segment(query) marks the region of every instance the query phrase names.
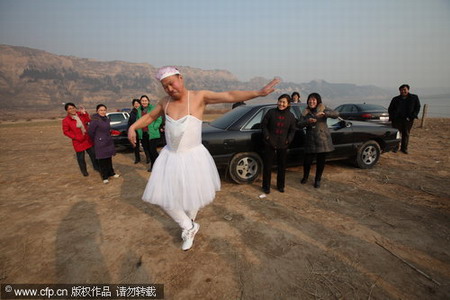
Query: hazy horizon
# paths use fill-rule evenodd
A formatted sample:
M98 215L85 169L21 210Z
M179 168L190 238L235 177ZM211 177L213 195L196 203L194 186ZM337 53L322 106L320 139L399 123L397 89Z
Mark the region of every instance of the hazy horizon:
M352 83L358 85L373 85L388 89L396 88L403 83L409 83L412 89L429 89L449 86L450 78L450 2L443 0L424 1L416 0L381 1L333 0L311 1L281 0L277 2L236 0L224 1L147 1L95 0L91 1L21 0L0 0L0 44L29 47L43 50L59 55L69 55L106 61L119 60L138 63L147 63L157 67L165 65L178 65L210 70L220 69L229 71L243 81L259 76L267 78L279 75L284 81L299 83L319 79L334 83Z

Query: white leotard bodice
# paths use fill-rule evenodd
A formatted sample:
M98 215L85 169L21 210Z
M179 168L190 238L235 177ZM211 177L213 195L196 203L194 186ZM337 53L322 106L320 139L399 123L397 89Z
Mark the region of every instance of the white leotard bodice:
M167 108L170 102L170 101L167 102L165 110L166 123L165 128L165 134L168 150L177 152L185 151L195 147L201 144L202 121L195 117L190 114L190 104L189 91L188 93L188 108L187 115L177 120L175 120L167 114Z

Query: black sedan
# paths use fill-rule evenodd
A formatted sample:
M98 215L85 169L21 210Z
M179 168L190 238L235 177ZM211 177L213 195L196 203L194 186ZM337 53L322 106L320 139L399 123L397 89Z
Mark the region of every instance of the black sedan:
M227 175L235 182L240 184L253 182L260 174L262 170L262 152L263 146L261 124L263 117L268 110L276 106L272 104L261 104L240 106L232 110L210 123L203 123L202 141L213 157L218 168L226 170ZM328 160L351 159L361 168L372 168L380 158L381 153L397 149L400 141L400 137L397 129L367 122L352 122L341 119L328 119L328 126L330 130L335 150L328 155ZM303 161L305 134L304 129L298 129L294 139L288 150L287 162L289 166L301 165ZM305 108L305 104L293 104L290 109L297 119L301 116L301 111Z
M111 124L110 130L111 136L114 142L115 146L120 147L122 146L128 148L132 149L132 146L128 139L128 119L125 119L115 124ZM164 134L162 132L160 140L159 138L156 146L161 147L165 145L165 141Z
M111 124L110 133L115 145L118 146L123 146L131 148L131 144L128 139L128 119L125 119L115 124Z
M384 107L380 105L372 104L367 104L342 104L334 109L339 112L341 117L347 120L370 121L379 123L384 124L389 124L389 117L388 110Z

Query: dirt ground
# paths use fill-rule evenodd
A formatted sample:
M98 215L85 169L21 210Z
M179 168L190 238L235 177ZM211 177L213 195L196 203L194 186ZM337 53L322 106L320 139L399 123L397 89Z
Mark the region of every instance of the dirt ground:
M113 159L114 167L121 176L105 186L89 164L90 177L82 177L70 141L61 133L60 121L0 123L0 283L164 283L165 299L450 299L450 119L429 119L424 129L415 127L412 132L409 155L389 153L383 155L376 167L369 170L361 170L346 162L335 162L327 164L321 189L314 189L311 182L300 186L301 167L287 169L287 191L282 194L274 189L267 198L259 199L261 180L251 185L237 185L222 179L222 188L213 203L200 211L197 220L201 227L192 250L185 252L181 251L180 231L176 224L157 207L143 202L141 196L149 176L144 164L133 165L133 153L120 151Z

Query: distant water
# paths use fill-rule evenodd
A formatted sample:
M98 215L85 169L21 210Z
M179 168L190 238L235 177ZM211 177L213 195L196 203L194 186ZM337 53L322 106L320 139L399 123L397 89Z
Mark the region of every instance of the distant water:
M433 97L429 98L425 96L420 96L419 94L419 98L421 103L421 109L419 113L419 118L423 117L422 116L424 104L428 104L428 110L427 117L444 118L450 118L450 98L444 97L445 98ZM330 104L331 107L335 107L341 104L348 103L361 103L378 104L388 108L390 103L391 99L385 100L370 100L368 99L363 101L348 101L346 102L342 100L331 103Z
M442 117L449 118L450 116L450 99L434 99L428 100L424 99L421 104L423 109L423 104L428 104L428 116L431 117L439 117L444 118ZM422 112L422 108L420 114L421 117Z

